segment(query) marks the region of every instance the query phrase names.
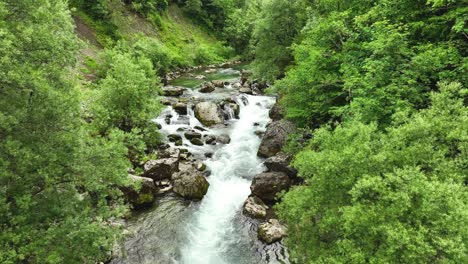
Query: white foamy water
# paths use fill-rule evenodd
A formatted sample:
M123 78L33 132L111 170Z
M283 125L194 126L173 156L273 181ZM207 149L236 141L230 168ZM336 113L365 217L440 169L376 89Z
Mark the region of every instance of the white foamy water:
M274 98L262 96L244 96L244 100L239 99L241 109L238 121L234 123L230 131L231 143L218 150L212 158L206 162L212 173L209 178L210 186L207 194L203 199L199 208L194 214L186 227L188 236L187 242L182 249L182 263L193 264L214 264L233 263L228 253L243 240L246 244L245 239L240 238L235 226L235 216L241 209L243 203L250 193L251 180L254 175L263 172L262 162L257 156L257 152L261 139L254 133L256 129L253 124L258 123L260 128L264 128L269 120L268 109L274 102ZM248 101L247 106L241 101Z

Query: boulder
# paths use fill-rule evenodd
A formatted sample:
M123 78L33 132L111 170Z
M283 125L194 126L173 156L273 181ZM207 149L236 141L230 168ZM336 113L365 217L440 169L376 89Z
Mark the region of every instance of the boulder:
M216 142L222 144L229 144L231 141L231 139L229 135L225 134L222 134L216 137Z
M175 142L182 139L182 137L178 134L171 134L167 136L170 142Z
M176 173L179 169L179 160L178 158L174 158L170 157L172 158L166 158L155 160L151 160L145 163L144 168L144 176L147 177L154 179L152 180L157 180L170 179L174 173Z
M193 199L198 200L202 199L207 192L209 187L209 184L205 177L199 172L194 169L188 169L190 170L185 170L175 174L173 178L173 191L179 195L186 199Z
M242 84L238 82L236 82L232 84L232 88L237 89L241 89L242 88Z
M291 181L287 174L282 172L266 172L268 173L263 173L256 175L253 179L252 184L250 188L253 194L262 199L263 201L273 203L276 201L276 197L279 192L287 190L291 186Z
M286 142L288 136L294 132L295 128L292 122L285 120L279 120L281 121L276 121L269 124L266 131L259 148L257 155L266 158L271 157L280 152Z
M253 72L248 70L242 70L240 75L241 75L240 79L242 84L245 84L250 76L254 73Z
M215 87L220 88L224 88L224 81L220 80L216 80L212 81L212 83Z
M198 171L205 171L207 167L204 163L200 162L198 162L195 167Z
M269 171L276 172L283 172L287 174L290 178L295 178L297 175L297 170L290 166L290 163L292 159L292 155L287 154L283 153L278 153L276 155L265 160L264 164L268 169Z
M252 89L248 87L243 87L239 89L239 92L249 94L253 94Z
M200 87L199 92L204 93L210 93L214 91L216 87L215 86L212 82L205 82L201 84L201 89Z
M184 133L185 138L187 138L189 140L196 138L200 139L202 136L202 134L197 132L191 131Z
M165 96L181 96L184 92L186 89L182 87L174 86L166 86L162 88L164 97Z
M277 103L276 103L269 112L269 117L274 121L278 121L284 118L285 113L285 109Z
M256 219L262 219L266 217L268 208L269 208L261 199L255 196L251 196L247 198L248 199L244 202L243 209L243 213L247 216Z
M199 146L203 146L204 145L203 141L199 138L193 138L190 140L191 144Z
M212 102L200 102L195 105L195 115L197 118L203 125L208 126L214 125L216 124L220 124L224 121L222 112L219 106Z
M158 158L179 158L180 156L181 151L179 149L175 148L169 148L171 147L163 149L158 150L157 155Z
M153 179L144 177L140 177L132 175L128 175L133 184L129 186L122 187L120 188L124 194L127 200L135 207L141 207L153 204L156 198L156 194L158 191L155 184Z
M179 102L177 103L172 106L175 111L180 115L187 115L187 105L185 103Z
M205 139L205 143L211 145L216 145L216 136L212 135L206 135Z
M280 240L287 235L287 230L285 226L280 223L277 219L270 219L268 222L260 224L258 230L258 239L268 244L271 244Z

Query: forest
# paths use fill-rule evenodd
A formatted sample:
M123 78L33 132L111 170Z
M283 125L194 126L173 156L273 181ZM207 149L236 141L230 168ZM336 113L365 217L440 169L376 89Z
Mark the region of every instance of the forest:
M287 226L287 236L283 241L288 250L290 263L468 263L468 257L468 59L468 3L461 0L69 0L0 0L0 263L109 263L115 243L125 238L118 220L129 218L134 208L125 195L126 188L139 188L128 176L130 171L136 175L143 173L145 163L156 158L155 151L165 139L153 119L167 107L160 100L169 74L182 69L239 60L246 64L252 81L267 88L265 93L276 97L286 119L295 126L282 151L293 157L291 163L300 178L295 185L279 193L278 202L273 205L279 220ZM92 30L92 46L79 33L79 22Z

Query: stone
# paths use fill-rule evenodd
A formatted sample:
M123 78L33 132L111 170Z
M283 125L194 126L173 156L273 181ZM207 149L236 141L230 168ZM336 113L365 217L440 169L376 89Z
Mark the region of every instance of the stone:
M266 217L267 213L267 211L269 208L261 199L255 196L251 196L247 198L248 199L244 202L243 209L243 214L247 216L256 219L262 219Z
M223 82L225 81L219 80L216 80L212 81L212 83L215 87L220 88L224 88L225 83Z
M198 200L202 199L207 192L209 187L209 184L205 177L199 172L195 170L185 170L187 171L182 171L174 175L173 180L173 191L179 195L186 199L190 199Z
M196 164L195 168L199 171L205 171L207 167L206 166L204 163L200 162Z
M202 80L206 78L204 75L198 75L194 77L194 78L198 80Z
M184 103L179 102L177 103L172 106L175 111L180 115L187 115L188 111L187 110L187 105Z
M172 96L176 97L177 96L181 96L184 92L186 89L182 87L174 86L166 86L162 88L164 97L165 96Z
M279 241L287 235L287 228L283 225L276 219L270 219L268 222L260 224L258 230L258 239L268 244L271 244L275 242Z
M216 142L222 144L228 144L232 141L231 140L230 136L226 134L223 134L216 137Z
M207 135L205 138L205 143L211 145L216 145L216 136L212 135Z
M141 177L133 175L128 175L133 184L129 186L119 187L124 194L127 199L135 208L148 206L154 203L158 189L155 184L153 179L145 177Z
M240 75L241 75L240 79L242 84L245 84L250 76L252 76L253 72L249 70L242 70Z
M239 89L239 92L247 94L253 94L252 89L248 87L243 87Z
M204 145L203 141L199 138L193 138L190 140L191 144L199 146L203 146Z
M242 88L242 84L238 82L236 82L232 84L232 88L237 89L241 89Z
M277 103L271 108L271 109L269 112L269 117L274 121L278 121L284 118L285 113L285 109Z
M283 172L287 174L290 178L296 178L297 174L297 170L290 166L290 163L292 159L292 155L287 154L283 153L279 153L274 156L269 158L264 161L264 165L267 167L269 171L276 172Z
M194 129L204 132L208 130L200 126L195 126Z
M254 176L251 187L250 188L253 195L255 195L264 201L269 203L273 203L277 201L277 194L284 191L288 190L291 185L291 181L287 174L282 172L268 172L262 173Z
M196 138L200 139L202 136L202 134L197 132L191 131L184 133L185 138L187 138L189 140Z
M224 121L223 115L221 110L220 107L216 104L212 102L200 102L195 105L195 115L198 120L204 125L207 126L211 126L217 124L222 124Z
M261 130L257 130L254 132L257 136L262 137L264 137L262 136L266 133L265 132Z
M162 158L164 159L152 160L149 161L144 164L144 176L156 180L170 179L174 173L176 173L179 169L179 159L177 158Z
M178 134L171 134L167 136L170 142L175 142L182 139L182 137Z
M285 120L281 120L279 121L275 121L268 125L266 131L259 148L257 155L260 157L266 158L271 157L280 152L283 147L284 146L289 135L295 131L295 127L293 123L289 121Z
M216 87L215 86L212 82L205 82L201 84L201 89L200 87L199 92L204 93L210 93L214 91Z

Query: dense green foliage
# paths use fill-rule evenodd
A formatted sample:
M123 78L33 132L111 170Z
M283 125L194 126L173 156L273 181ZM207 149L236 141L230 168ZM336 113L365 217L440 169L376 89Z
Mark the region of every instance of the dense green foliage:
M399 113L399 119L383 132L379 131L375 123L365 124L359 118L351 122L347 122L333 130L327 127L317 130L309 146L298 154L294 163L307 182L306 186L297 187L287 193L280 207L281 216L289 225L290 235L288 239L293 255L302 263L464 263L467 259L467 245L468 233L465 227L468 223L468 195L465 184L468 179L468 110L463 101L468 92L458 84L440 86L441 92L432 94L431 107L414 115Z
M118 201L119 193L112 185L125 185L127 180L126 170L128 166L125 147L119 142L123 139L120 132L106 138L91 136L81 120L80 97L73 75L78 42L73 32L73 25L65 1L0 1L0 25L2 37L0 47L0 136L0 211L0 263L93 263L105 257L117 234L109 224L108 219L120 216L124 211Z
M288 12L289 1L264 1L261 18L255 22L255 57L254 64L257 76L274 83L273 91L278 92L289 119L314 136L306 146L296 145L288 148L296 152L295 164L306 183L287 192L278 206L280 216L289 226L288 244L294 259L299 263L461 263L468 261L467 252L468 235L465 228L468 220L467 209L468 142L467 81L467 7L460 1L395 0L371 1L346 1L336 0L303 2L307 7ZM290 57L290 50L294 56L294 62Z

